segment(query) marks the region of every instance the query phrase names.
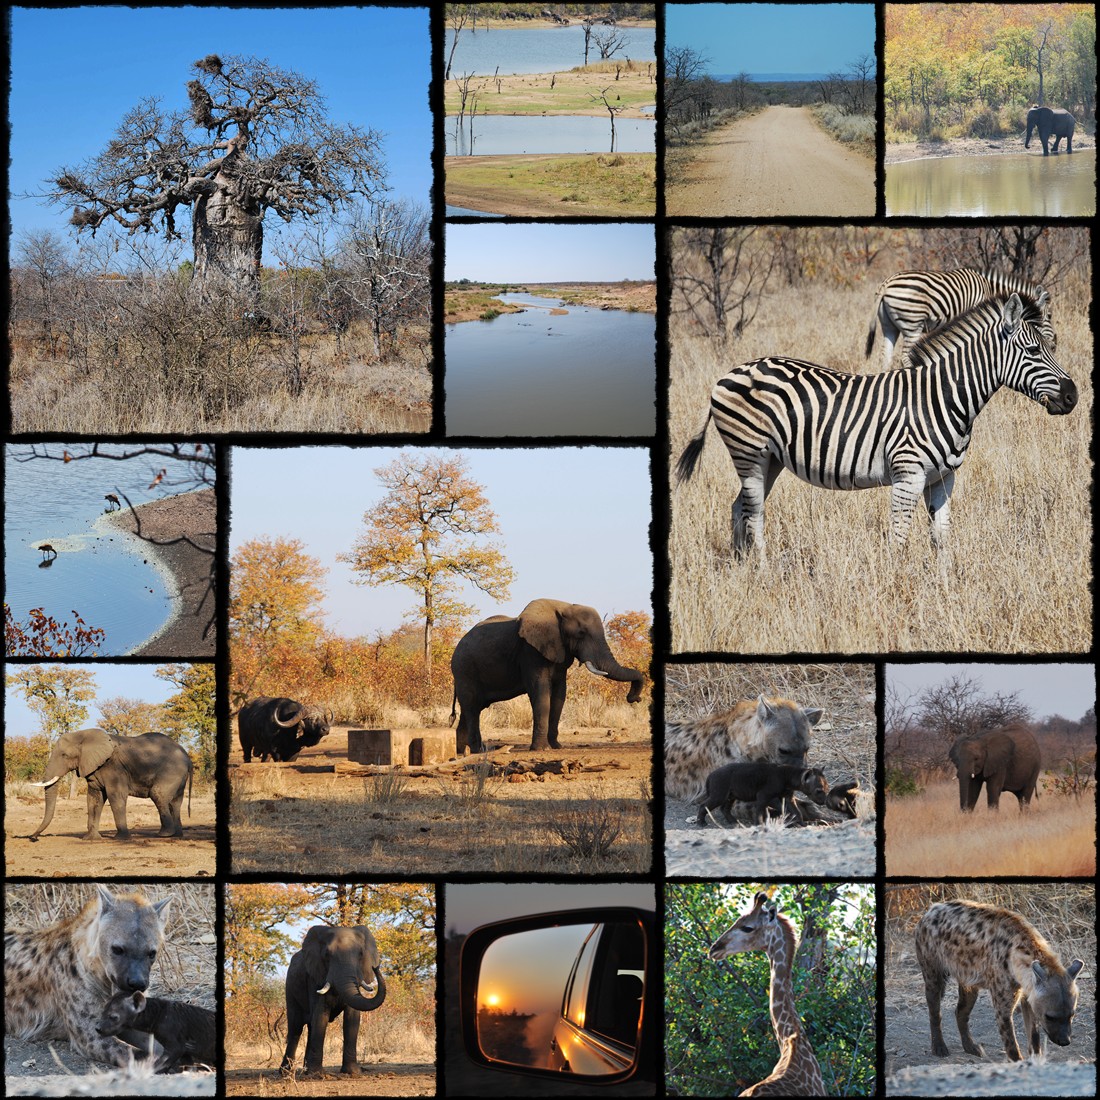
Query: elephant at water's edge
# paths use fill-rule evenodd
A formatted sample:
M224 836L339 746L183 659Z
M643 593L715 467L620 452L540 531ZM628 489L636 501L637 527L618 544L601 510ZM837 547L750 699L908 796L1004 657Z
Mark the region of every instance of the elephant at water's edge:
M152 732L132 737L111 734L99 728L61 733L50 755L43 784L46 800L43 821L30 838L35 839L48 827L54 815L60 780L74 768L87 782L88 830L82 840L100 840L99 825L105 801L110 804L116 825L116 839L129 840L126 807L129 796L150 798L156 806L161 820L160 837L182 837L181 811L184 793L194 775L191 758L179 744L164 734ZM190 792L188 788L188 809L190 813Z
M1022 810L1034 794L1041 765L1040 749L1034 734L1025 726L1015 725L956 740L948 755L956 767L960 794L960 807L965 813L974 810L982 785L986 784L989 809L997 809L1002 791L1015 794Z
M530 697L533 718L532 751L559 747L559 721L565 700L567 670L577 659L595 674L632 684L626 700L632 704L640 698L645 677L640 671L620 665L608 647L599 613L591 607L549 599L537 599L528 604L517 617L494 616L474 626L456 645L451 664L454 681L454 702L461 710L457 730L458 750L483 751L479 714L489 705L525 694Z
M343 1050L341 1072L352 1076L360 1073L356 1052L361 1012L373 1011L381 1006L386 997L386 985L380 969L380 954L374 937L365 926L316 926L308 929L301 949L292 956L287 970L285 984L287 1028L287 1042L281 1068L284 1073L292 1072L302 1029L308 1029L303 1071L307 1074L322 1074L325 1035L330 1022L343 1014ZM373 994L365 995L376 984Z
M1058 108L1054 109L1038 105L1030 107L1027 117L1027 126L1025 140L1025 148L1029 148L1033 129L1037 129L1045 157L1049 155L1048 139L1054 135L1053 152L1057 153L1060 139L1066 137L1066 153L1072 153L1072 139L1075 127L1075 120L1071 112Z

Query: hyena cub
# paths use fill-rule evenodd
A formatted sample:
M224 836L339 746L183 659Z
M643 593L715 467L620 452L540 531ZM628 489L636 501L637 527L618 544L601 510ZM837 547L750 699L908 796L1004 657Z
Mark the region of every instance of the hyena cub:
M935 904L923 915L916 930L916 953L924 978L929 1012L933 1054L946 1057L950 1052L942 1036L940 1007L947 977L954 977L960 989L956 1017L963 1048L968 1053L983 1057L984 1051L970 1036L969 1019L980 989L989 988L1006 1055L1013 1061L1021 1059L1013 1022L1015 1007L1020 1004L1030 1054L1042 1054L1043 1044L1040 1028L1058 1045L1068 1046L1078 995L1075 979L1084 964L1078 959L1065 968L1046 940L1020 914L993 906L960 900Z
M140 894L115 896L100 885L97 896L76 914L43 929L5 934L5 1021L7 1033L25 1040L67 1039L82 1056L117 1066L125 1066L142 1054L113 1036L100 1035L95 1028L103 1004L117 991L143 991L148 987L151 969L161 944L170 898L153 904Z
M721 809L728 824L736 823L730 811L733 801L753 803L756 822L762 822L770 805L779 811L781 802L790 802L796 790L805 793L821 806L825 804L829 794L829 786L822 770L818 768L807 768L762 762L728 764L711 772L707 778L705 794L695 802L699 807L696 824L705 825L708 810Z
M104 1007L97 1026L100 1035L118 1037L141 1050L150 1050L150 1035L163 1047L163 1055L158 1058L158 1071L173 1072L187 1065L201 1064L213 1067L216 1059L216 1015L211 1010L174 1000L145 996L141 991L116 993Z

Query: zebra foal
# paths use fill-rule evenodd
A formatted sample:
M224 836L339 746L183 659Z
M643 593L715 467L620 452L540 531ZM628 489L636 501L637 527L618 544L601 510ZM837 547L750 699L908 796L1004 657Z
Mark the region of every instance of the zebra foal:
M883 368L890 367L899 336L903 334L909 347L922 335L942 326L980 303L1017 293L1033 301L1041 314L1040 324L1047 339L1056 347L1056 338L1051 322L1051 303L1047 290L1018 276L991 270L958 269L944 272L912 271L902 272L887 279L878 288L875 308L868 328L865 357L870 357L874 344L877 324L881 326L883 335Z
M911 349L908 366L876 375L856 375L785 357L769 357L737 366L715 384L704 425L683 451L677 466L678 483L690 479L704 446L708 424L712 418L729 451L742 486L732 508L734 552L740 557L753 545L764 562L764 502L784 467L814 486L845 490L891 485L891 530L898 543L906 541L918 499L923 496L931 518L933 543L942 548L949 529L949 502L956 472L964 459L976 417L1000 386L1007 386L1037 402L1053 415L1069 414L1078 402L1077 387L1055 360L1053 347L1043 334L1039 303L1015 293L1006 300L983 302L941 329L920 339Z

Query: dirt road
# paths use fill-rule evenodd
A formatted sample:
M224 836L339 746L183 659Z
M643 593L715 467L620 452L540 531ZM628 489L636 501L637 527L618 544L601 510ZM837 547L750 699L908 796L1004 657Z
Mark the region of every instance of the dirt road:
M874 161L848 150L827 135L815 122L808 108L775 106L709 134L678 178L666 184L667 213L671 216L874 216L875 210Z

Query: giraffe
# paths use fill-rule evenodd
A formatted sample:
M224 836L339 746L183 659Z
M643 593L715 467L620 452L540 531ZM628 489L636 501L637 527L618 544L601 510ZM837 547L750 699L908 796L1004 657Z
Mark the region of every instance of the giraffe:
M709 957L716 962L736 953L762 949L769 957L771 976L769 995L772 1024L781 1055L770 1076L742 1091L740 1096L826 1096L820 1068L809 1041L803 1032L795 1004L791 973L793 960L798 946L798 936L790 920L773 906L766 908L767 895L762 892L756 894L752 908L741 916L710 948Z

